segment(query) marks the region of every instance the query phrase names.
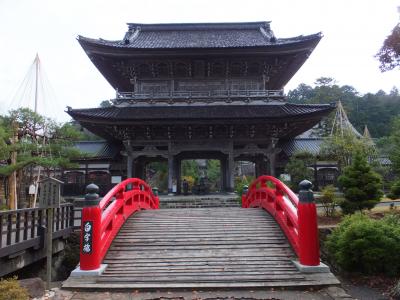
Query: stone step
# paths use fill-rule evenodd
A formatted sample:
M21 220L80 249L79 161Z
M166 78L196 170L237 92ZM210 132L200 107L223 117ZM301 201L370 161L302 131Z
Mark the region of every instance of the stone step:
M164 209L179 208L197 208L220 207L240 207L239 199L237 195L223 195L219 196L211 195L207 195L203 196L174 196L170 197L162 196L160 198L160 208Z

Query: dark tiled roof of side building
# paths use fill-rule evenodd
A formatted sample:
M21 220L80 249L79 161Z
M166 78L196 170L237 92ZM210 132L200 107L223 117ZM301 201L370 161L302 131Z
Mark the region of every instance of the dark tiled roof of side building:
M119 150L117 146L104 140L100 140L96 141L80 141L76 142L74 146L80 151L85 154L84 158L82 159L111 159L115 158L118 154Z
M298 152L308 152L315 155L319 153L323 140L322 138L304 138L298 137L284 142L279 146L285 154L289 157Z
M317 42L323 37L321 33L305 36L300 36L289 38L276 38L273 32L270 28L269 22L251 22L247 23L192 23L170 24L145 24L129 23L129 29L122 40L111 41L102 39L93 39L80 36L77 39L82 43L87 43L124 48L151 49L199 48L234 48L261 47L290 44L305 41L313 41Z

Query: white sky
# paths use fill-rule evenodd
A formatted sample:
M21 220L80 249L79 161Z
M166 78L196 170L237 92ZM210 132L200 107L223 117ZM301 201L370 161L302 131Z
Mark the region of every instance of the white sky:
M5 113L8 109L13 108L12 100L36 54L38 52L56 97L48 101L46 106L39 102L39 111L55 118L60 121L67 121L68 117L63 111L68 104L74 108L95 107L103 100L113 98L116 93L92 64L76 40L77 34L93 38L122 39L127 29L126 23L209 22L272 21L271 27L278 38L312 34L321 31L324 35L322 40L308 60L286 87L286 91L295 88L300 83L313 84L316 78L323 76L333 77L341 84L353 85L360 93L375 92L382 88L388 93L393 86L400 87L400 71L380 73L374 54L378 51L384 39L399 20L397 8L400 4L400 0L250 0L243 1L233 0L81 0L0 0L0 113Z

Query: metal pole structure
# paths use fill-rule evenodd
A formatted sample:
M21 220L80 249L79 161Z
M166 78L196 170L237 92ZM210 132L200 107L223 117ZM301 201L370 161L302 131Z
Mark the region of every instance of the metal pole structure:
M37 53L35 60L36 73L35 84L35 99L34 108L34 112L37 113L38 103L38 90L39 68L40 60L38 55Z
M46 275L46 281L47 289L50 290L51 286L50 287L51 282L52 260L52 247L53 249L52 243L53 223L53 208L48 208L47 211L47 254Z
M39 183L41 174L41 167L39 164L38 168L38 172L37 177L35 184L35 191L34 195L33 206L31 207L35 208L36 206L37 199L39 187ZM43 137L43 142L42 144L44 149L46 138L46 133L47 127L44 128ZM43 151L40 156L43 157Z

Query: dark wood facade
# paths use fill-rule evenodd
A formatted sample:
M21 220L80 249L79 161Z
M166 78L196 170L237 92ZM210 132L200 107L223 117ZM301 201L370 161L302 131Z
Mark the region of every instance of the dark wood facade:
M256 163L257 173L275 174L276 157L280 150L278 143L296 136L310 128L334 108L328 105L297 105L285 103L283 87L303 64L321 38L320 34L277 40L267 22L249 23L189 24L129 24L129 30L121 41L96 40L82 37L78 39L88 56L103 75L116 90L116 96L111 107L86 109L68 109L68 113L84 127L120 147L126 163L126 176L142 177L145 164L155 160L168 160L170 192L175 181L180 188L180 164L183 159L207 158L221 160L222 186L225 191L233 191L235 160L248 160Z

